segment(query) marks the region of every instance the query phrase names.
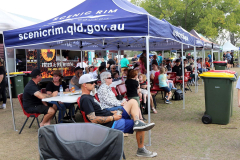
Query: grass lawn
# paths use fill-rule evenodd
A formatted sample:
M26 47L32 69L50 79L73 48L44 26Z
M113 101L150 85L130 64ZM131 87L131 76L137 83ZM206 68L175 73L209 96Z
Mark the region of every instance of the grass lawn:
M228 125L224 125L212 124L206 125L201 122L201 119L205 110L204 88L201 79L198 88L198 93L195 93L194 86L191 87L193 92L187 91L186 96L186 107L183 109L182 101L172 101L174 104L164 104L160 94L157 95L157 114L151 114L152 122L156 122L156 126L151 130L151 141L152 145L146 148L152 151L156 151L159 155L153 159L162 160L198 160L202 159L207 160L240 160L240 121L240 109L237 105L237 89L234 89L233 106L233 115ZM26 118L23 113L17 98L16 97L13 101L16 125L18 132L14 131L13 128L12 116L9 101L7 103L7 109L3 110L0 110L0 160L35 160L39 159L37 129L38 129L36 121L30 130L28 127L31 122L31 118L28 122L20 135L18 133ZM124 138L124 149L127 159L148 159L136 157L137 145L135 138L135 134L134 134ZM78 122L82 121L79 111L76 116ZM148 144L148 132L146 132L145 139L145 144ZM234 68L230 70L236 70L240 76L240 68ZM38 117L41 121L42 116ZM234 82L234 86L236 86L236 82Z

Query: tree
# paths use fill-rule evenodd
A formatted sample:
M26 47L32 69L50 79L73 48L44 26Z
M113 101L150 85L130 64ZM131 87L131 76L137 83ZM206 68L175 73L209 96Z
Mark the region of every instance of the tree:
M185 30L189 31L194 29L201 33L207 37L215 40L217 36L221 33L224 28L234 33L234 35L239 34L240 32L238 24L240 23L240 17L239 0L144 0L140 2L137 0L133 0L130 2L137 4L142 7L152 15L160 19L165 19L175 26L182 26Z

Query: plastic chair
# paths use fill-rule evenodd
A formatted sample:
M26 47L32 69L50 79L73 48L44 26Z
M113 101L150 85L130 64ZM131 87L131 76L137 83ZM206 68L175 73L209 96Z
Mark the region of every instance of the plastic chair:
M176 80L176 72L168 72L167 75L171 75L170 76L169 80L172 80L174 84Z
M153 85L153 87L149 90L152 92L158 92L155 94L154 99L155 97L158 93L159 92L161 92L162 96L162 99L164 99L163 91L165 90L161 89L160 89L158 85Z
M81 97L80 96L77 100L78 106L79 108L85 123L91 123L87 118L84 111L81 110L80 105L80 101ZM95 93L95 95L96 95L96 94Z
M85 112L80 109L80 101L81 97L80 96L77 100L78 106L79 108L85 123L91 123L86 116ZM127 159L125 157L124 151L123 154L123 159ZM97 93L95 95L95 99L97 96L98 100L99 100ZM101 101L99 101L99 102L100 102Z
M190 73L190 71L188 71L184 73L184 83L188 84L187 85L186 87L192 92L192 91L189 85ZM181 90L183 87L183 80L176 80L176 84L180 84ZM185 92L186 94L186 90L184 90Z
M115 95L116 97L118 94L116 90L115 87L111 87L112 91Z
M120 84L116 86L116 88L118 92L118 94L123 96L124 98L128 100L128 97L126 95L127 89L125 84Z
M96 92L94 96L97 101L100 102L98 95L98 93L97 94Z
M23 112L27 117L27 118L24 123L19 133L20 135L25 125L29 118L29 117L33 117L33 119L29 127L30 129L35 119L37 120L38 126L40 128L38 117L40 114L38 113L27 113L24 109L22 101L23 95L23 93L22 93L18 95L18 99L23 111Z
M98 124L90 123L73 123L71 124L64 124L50 125L42 127L38 130L38 144L40 159L58 159L64 160L69 159L73 160L80 159L90 160L115 159L122 159L123 155L123 145L124 139L123 134L121 131L106 127Z

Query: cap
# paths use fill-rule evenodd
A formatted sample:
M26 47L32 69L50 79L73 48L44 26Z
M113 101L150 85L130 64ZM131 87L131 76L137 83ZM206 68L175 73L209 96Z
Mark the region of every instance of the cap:
M180 59L176 59L176 62L180 62Z
M61 71L57 70L53 71L52 77L54 75L56 75L62 77L63 77L61 73Z
M76 67L74 70L75 73L77 70L84 70L84 68Z
M85 74L81 76L79 80L79 84L81 84L91 82L97 81L97 79L93 79L91 75L89 74Z
M36 77L36 76L41 74L42 72L38 69L34 69L31 73L31 77Z

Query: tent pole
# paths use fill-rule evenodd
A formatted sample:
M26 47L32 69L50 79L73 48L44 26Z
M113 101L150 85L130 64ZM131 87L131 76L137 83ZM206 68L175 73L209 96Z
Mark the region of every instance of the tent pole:
M11 87L10 80L9 70L8 63L7 58L8 60L7 55L7 49L5 48L5 44L4 42L5 53L6 66L7 70L8 84L9 91L10 101L12 114L13 122L13 126L15 131L17 131L19 130L16 130L15 119L14 115L14 111L12 97ZM4 41L4 37L3 40Z
M61 67L61 73L63 77L63 69L62 56L62 50L60 50L60 61L61 59L60 63Z
M238 67L240 67L240 63L239 54L239 49L238 51Z
M202 48L202 58L205 65L204 64L205 68L204 66L206 72L206 67L205 54L204 48ZM203 81L202 79L202 83L203 85Z
M220 61L220 49L218 52L218 61Z
M195 93L197 93L197 86L196 88L197 84L197 63L196 58L197 60L196 52L196 48L194 45L194 59L195 73Z
M211 49L211 56L212 54L211 58L212 60L211 67L213 70L213 49Z
M121 73L120 64L119 66L120 62L120 51L121 53L120 48L118 45L118 59L117 57L118 61L118 70L121 75ZM119 76L120 76L120 75L119 74Z
M184 78L185 70L184 66L183 53L183 42L181 45L181 51L182 59L181 57L182 61L182 76L183 90L183 109L185 109L185 76Z
M162 50L162 60L164 60L164 50Z
M149 69L150 71L149 62L149 36L146 36L146 54L147 58L146 56L147 62L147 81L148 85L147 83L148 95L149 95L148 98L148 123L151 123L150 114L150 109L151 111L150 104L150 78L148 77L150 77L149 73L150 73ZM149 142L148 146L151 146L151 130L149 130L148 133L149 138L148 141L149 139L148 143Z
M14 49L14 65L15 63L14 67L14 71L17 72L16 69L17 64L16 61L17 63L16 58L16 49Z

